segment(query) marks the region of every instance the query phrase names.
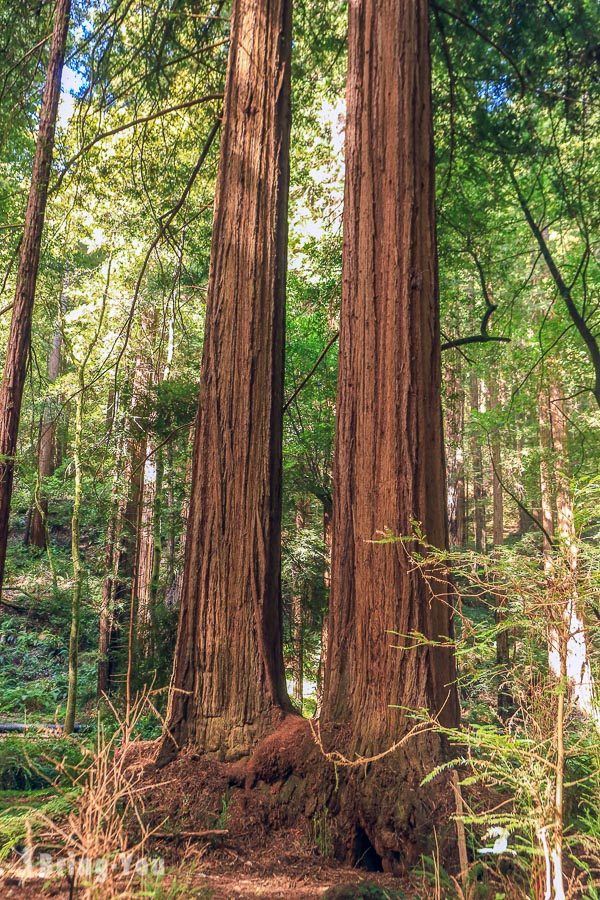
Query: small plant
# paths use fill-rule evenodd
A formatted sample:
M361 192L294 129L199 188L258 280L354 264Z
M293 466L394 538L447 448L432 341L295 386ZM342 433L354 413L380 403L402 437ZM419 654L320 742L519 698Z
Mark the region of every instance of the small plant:
M144 788L142 784L142 766L135 763L135 746L140 720L154 708L149 694L145 693L134 703L126 716L122 718L113 707L116 727L110 730L99 723L95 742L92 747L81 746L81 761L75 764L64 758L54 763L58 783L67 784L67 789L60 788L58 797L34 811L28 810L27 827L35 830L37 846L60 846L60 857L52 861L52 872L68 877L72 892L81 888L88 897L134 896L140 878L159 878L160 870L146 855L148 840L153 832L144 823ZM0 831L4 827L7 849L22 841L23 819L14 811L0 816Z
M310 828L309 839L310 843L318 852L323 857L333 857L333 837L328 810L325 808L314 813L310 821Z
M232 799L230 794L226 792L221 799L221 810L215 822L215 829L219 829L225 830L228 828L229 816L229 809Z

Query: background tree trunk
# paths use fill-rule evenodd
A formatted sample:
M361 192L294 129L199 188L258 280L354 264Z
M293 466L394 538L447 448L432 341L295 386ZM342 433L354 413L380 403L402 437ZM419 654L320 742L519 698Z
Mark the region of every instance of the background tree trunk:
M101 614L99 690L111 690L122 685L122 679L127 667L127 686L129 690L131 672L126 657L130 657L134 638L131 627L132 621L135 628L137 606L136 593L138 550L141 520L144 471L147 443L145 419L147 415L147 396L153 374L145 347L139 350L135 359L130 409L123 423L123 464L117 484L117 503L114 526L107 538L106 562ZM117 538L116 548L112 552L111 543Z
M0 395L0 590L3 582L8 535L15 456L23 391L30 347L32 319L51 166L62 73L69 24L71 0L57 0L55 10L50 51L41 105L39 125L23 234L20 249L15 295Z
M281 477L284 329L290 110L291 5L289 0L235 0L233 13L207 302L206 328L201 375L201 401L196 432L180 623L168 729L178 745L189 743L204 751L218 751L230 757L243 755L289 711L282 651L280 591ZM163 760L176 749L170 737L163 746Z
M461 382L460 360L456 358L447 365L447 382L448 388L446 409L447 408L445 436L448 482L448 492L449 541L451 547L462 547L465 543L465 482L464 459L464 419L465 397Z
M510 636L508 628L502 628L502 624L506 618L506 608L507 597L504 591L497 589L495 593L496 605L495 616L498 629L496 636L496 660L499 671L498 704L498 712L501 718L506 718L510 713L512 706L512 697L508 687L508 682L510 662ZM496 558L500 558L496 548L501 547L504 541L504 509L502 479L502 454L500 436L496 427L491 437L492 487L493 515L493 542ZM494 410L498 405L498 382L492 379L489 388L490 409Z
M317 679L316 716L320 717L322 705L324 682L327 665L329 634L329 612L327 611L323 617L321 628L321 640L319 666ZM323 503L323 536L326 556L323 577L325 589L329 597L331 583L331 559L332 537L332 501L328 497Z
M38 449L37 481L34 501L32 506L26 544L43 549L46 545L48 501L43 492L44 480L52 475L56 468L56 411L50 401L46 399L40 423L40 431ZM60 372L62 341L62 328L59 320L54 333L52 346L48 359L48 378L49 386L53 384L59 376Z
M451 597L431 596L427 583L408 561L400 543L373 544L388 528L394 535L409 535L417 519L431 544L443 548L448 544L440 385L441 377L427 0L354 0L349 7L349 61L347 91L346 162L342 299L334 486L334 522L329 650L322 718L329 741L339 750L369 754L385 750L407 732L408 722L403 708L429 708L447 723L457 723L458 711L453 650L449 646L398 650L398 645L413 645L412 631L436 640L453 636ZM354 781L354 801L348 783L346 802L355 825L347 833L350 858L370 844L386 868L409 866L420 840L414 836L432 828L432 807L427 808L419 780L443 755L442 742L430 734L426 741L409 743L391 762L375 764L365 776Z
M302 590L295 590L292 599L291 619L292 629L293 659L293 698L301 713L303 701L304 649L304 599ZM310 509L310 503L298 502L296 509L295 525L298 532L305 527L306 519ZM300 575L300 583L305 591L306 587L304 579Z
M550 665L558 678L566 674L571 701L600 728L600 711L595 702L595 686L589 659L587 629L580 612L577 584L578 550L574 523L573 504L566 463L568 450L567 422L560 383L555 372L551 374L549 389L549 404L556 487L556 530L567 572L562 591L558 592L563 605L560 615L561 620L550 639ZM561 642L561 632L565 635Z
M473 430L470 445L472 467L473 471L473 512L475 548L478 553L485 553L487 545L486 522L486 496L483 472L483 463L481 445L478 435ZM472 373L470 379L470 399L472 412L481 412L482 408L479 379L476 373Z

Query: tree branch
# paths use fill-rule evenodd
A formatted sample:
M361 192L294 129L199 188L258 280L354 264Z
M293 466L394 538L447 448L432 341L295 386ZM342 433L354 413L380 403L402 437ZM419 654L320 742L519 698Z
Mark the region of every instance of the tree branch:
M329 351L338 339L339 335L339 330L332 337L320 354L313 366L293 392L289 398L284 403L282 412L285 413L316 371L323 360Z
M66 174L80 158L98 143L104 139L115 135L141 124L145 124L164 116L177 111L191 108L200 104L223 98L223 93L211 94L169 107L130 121L107 131L98 134L67 161L56 182L52 189L52 193L58 191Z

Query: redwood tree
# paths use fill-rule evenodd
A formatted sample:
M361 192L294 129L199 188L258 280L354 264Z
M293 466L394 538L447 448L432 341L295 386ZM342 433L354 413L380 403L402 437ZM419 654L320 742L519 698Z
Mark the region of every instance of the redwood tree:
M15 456L22 398L30 345L32 319L48 190L52 161L55 131L70 13L71 0L56 0L53 29L48 64L42 98L38 133L20 251L14 302L0 395L0 588L3 580L8 533Z
M405 735L410 723L403 708L430 708L446 723L456 723L458 712L452 647L428 646L409 635L418 631L434 642L452 636L452 613L446 598L433 595L423 576L410 564L400 542L374 543L387 528L395 535L408 535L418 519L429 542L443 549L447 543L440 379L440 354L434 199L434 176L427 0L350 0L343 271L334 492L334 520L329 647L322 720L329 747L367 755L384 751ZM401 754L355 774L354 786L355 858L374 848L386 869L413 863L418 851L407 849L418 829L431 830L433 810L423 805L419 779L443 757L441 741L432 735L404 746Z
M213 233L198 420L196 432L181 609L167 737L162 749L163 760L184 742L231 757L243 754L291 709L286 690L281 642L280 583L280 529L284 330L290 101L291 0L235 0L233 11Z

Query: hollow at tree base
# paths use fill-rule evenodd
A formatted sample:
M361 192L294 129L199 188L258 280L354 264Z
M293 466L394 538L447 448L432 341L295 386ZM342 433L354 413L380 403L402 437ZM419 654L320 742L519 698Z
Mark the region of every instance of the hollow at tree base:
M419 787L424 772L421 760L424 752L423 735L410 747L366 767L335 767L318 748L309 722L297 716L287 716L281 725L260 743L250 756L229 764L187 749L161 768L147 765L149 825L155 826L166 818L173 833L220 827L227 827L229 840L253 838L264 841L281 829L301 829L308 847L324 857L334 858L347 865L366 871L405 877L419 861L422 854L438 855L454 869L456 855L451 786L439 783L447 777L443 775L428 787ZM168 783L169 787L156 795L151 784ZM146 747L144 763L151 763L151 747Z

